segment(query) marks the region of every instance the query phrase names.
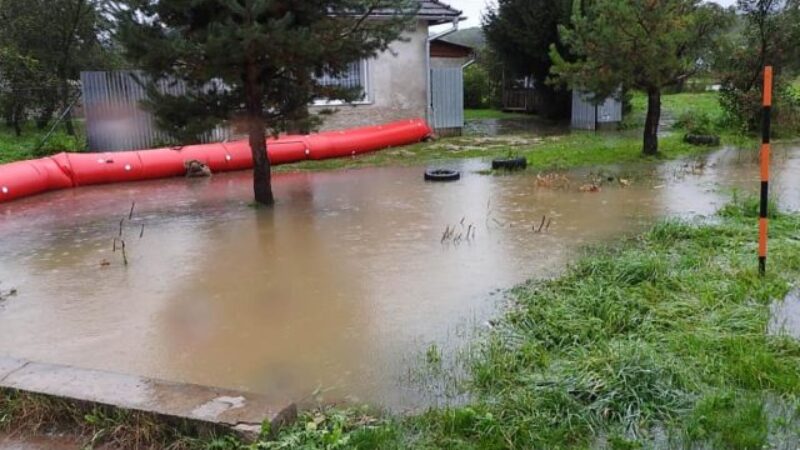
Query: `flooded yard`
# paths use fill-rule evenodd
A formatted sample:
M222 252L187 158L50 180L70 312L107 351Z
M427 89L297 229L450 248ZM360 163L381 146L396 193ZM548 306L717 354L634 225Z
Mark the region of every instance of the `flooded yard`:
M525 280L556 274L583 246L640 230L661 217L711 215L728 200L733 189L756 193L759 172L751 151L722 150L702 159L631 168L564 172L556 184L533 172L507 176L478 174L490 165L482 160L452 163L463 171L461 181L443 184L422 182L422 168L375 168L334 172L277 174L273 182L278 204L272 211L249 206L252 186L249 172L223 174L201 180L173 180L91 187L51 193L0 206L0 288L19 291L0 305L0 354L29 359L265 393L294 402L322 391L327 400L354 400L401 411L427 406L444 400L421 385L414 373L431 344L447 352L468 342L474 328L483 326L501 304L501 291ZM773 187L784 208L800 210L800 148L777 148L773 168ZM128 265L112 245L121 228ZM600 192L585 192L582 185L600 184Z

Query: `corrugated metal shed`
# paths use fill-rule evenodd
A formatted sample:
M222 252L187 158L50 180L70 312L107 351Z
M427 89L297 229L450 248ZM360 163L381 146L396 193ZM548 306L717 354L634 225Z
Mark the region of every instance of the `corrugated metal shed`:
M594 100L594 94L575 90L577 91L573 91L572 106L572 117L571 122L572 128L590 130L595 130L601 127L620 123L622 120L622 104L620 100L614 97L608 97L601 103L597 104Z
M442 67L431 69L432 93L432 125L435 130L460 130L464 125L464 103L463 72L461 67Z
M135 71L116 71L100 72L82 72L81 76L84 110L85 108L87 138L89 149L93 151L117 151L143 149L166 144L171 142L169 136L157 129L153 116L142 108L140 102L148 97L146 91L136 80L144 77L143 73ZM161 92L179 96L187 92L184 83L161 81L158 86ZM219 128L201 138L203 142L214 142L226 140L230 137L231 131L225 128Z

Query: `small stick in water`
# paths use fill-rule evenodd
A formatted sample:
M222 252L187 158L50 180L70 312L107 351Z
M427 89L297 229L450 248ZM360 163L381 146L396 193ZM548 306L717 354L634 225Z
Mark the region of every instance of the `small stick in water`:
M123 234L123 229L124 219L125 221L124 217L120 220L119 227L119 237L121 238Z
M140 239L143 238L143 237L145 226L143 223L141 226L141 229L139 237Z
M550 226L552 222L552 219L549 219L546 225L545 230L545 231L549 231Z
M135 201L133 201L131 206L129 215L128 219L131 220L132 220L133 215L135 206Z
M546 217L547 216L543 216L540 224L539 227L536 232L540 234L545 225Z
M126 245L124 240L121 240L121 249L123 260L124 265L126 266L128 265L128 261L126 253Z
M116 246L117 242L117 238L114 238L113 241L112 248L112 252L115 253L117 248Z

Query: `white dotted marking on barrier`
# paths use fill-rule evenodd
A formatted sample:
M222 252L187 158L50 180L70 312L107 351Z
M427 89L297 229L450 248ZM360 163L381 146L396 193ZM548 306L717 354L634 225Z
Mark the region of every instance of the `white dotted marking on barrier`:
M130 171L132 168L130 164L126 164L124 168L126 171Z
M226 155L225 158L226 161L231 161L232 159L231 155Z
M104 159L98 159L97 162L101 164L107 163L106 162L106 160Z
M305 155L308 156L310 155L310 149L305 149Z
M4 194L8 194L9 190L8 187L4 186L2 188L2 193Z

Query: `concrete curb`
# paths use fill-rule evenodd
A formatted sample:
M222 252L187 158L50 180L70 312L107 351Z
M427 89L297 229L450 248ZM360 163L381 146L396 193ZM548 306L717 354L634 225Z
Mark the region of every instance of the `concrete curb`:
M127 410L138 411L174 419L186 420L215 427L224 427L235 431L247 438L257 437L263 422L270 421L273 430L295 419L298 410L293 403L282 403L263 395L198 385L177 383L131 375L36 362L0 356L0 389L9 389Z

